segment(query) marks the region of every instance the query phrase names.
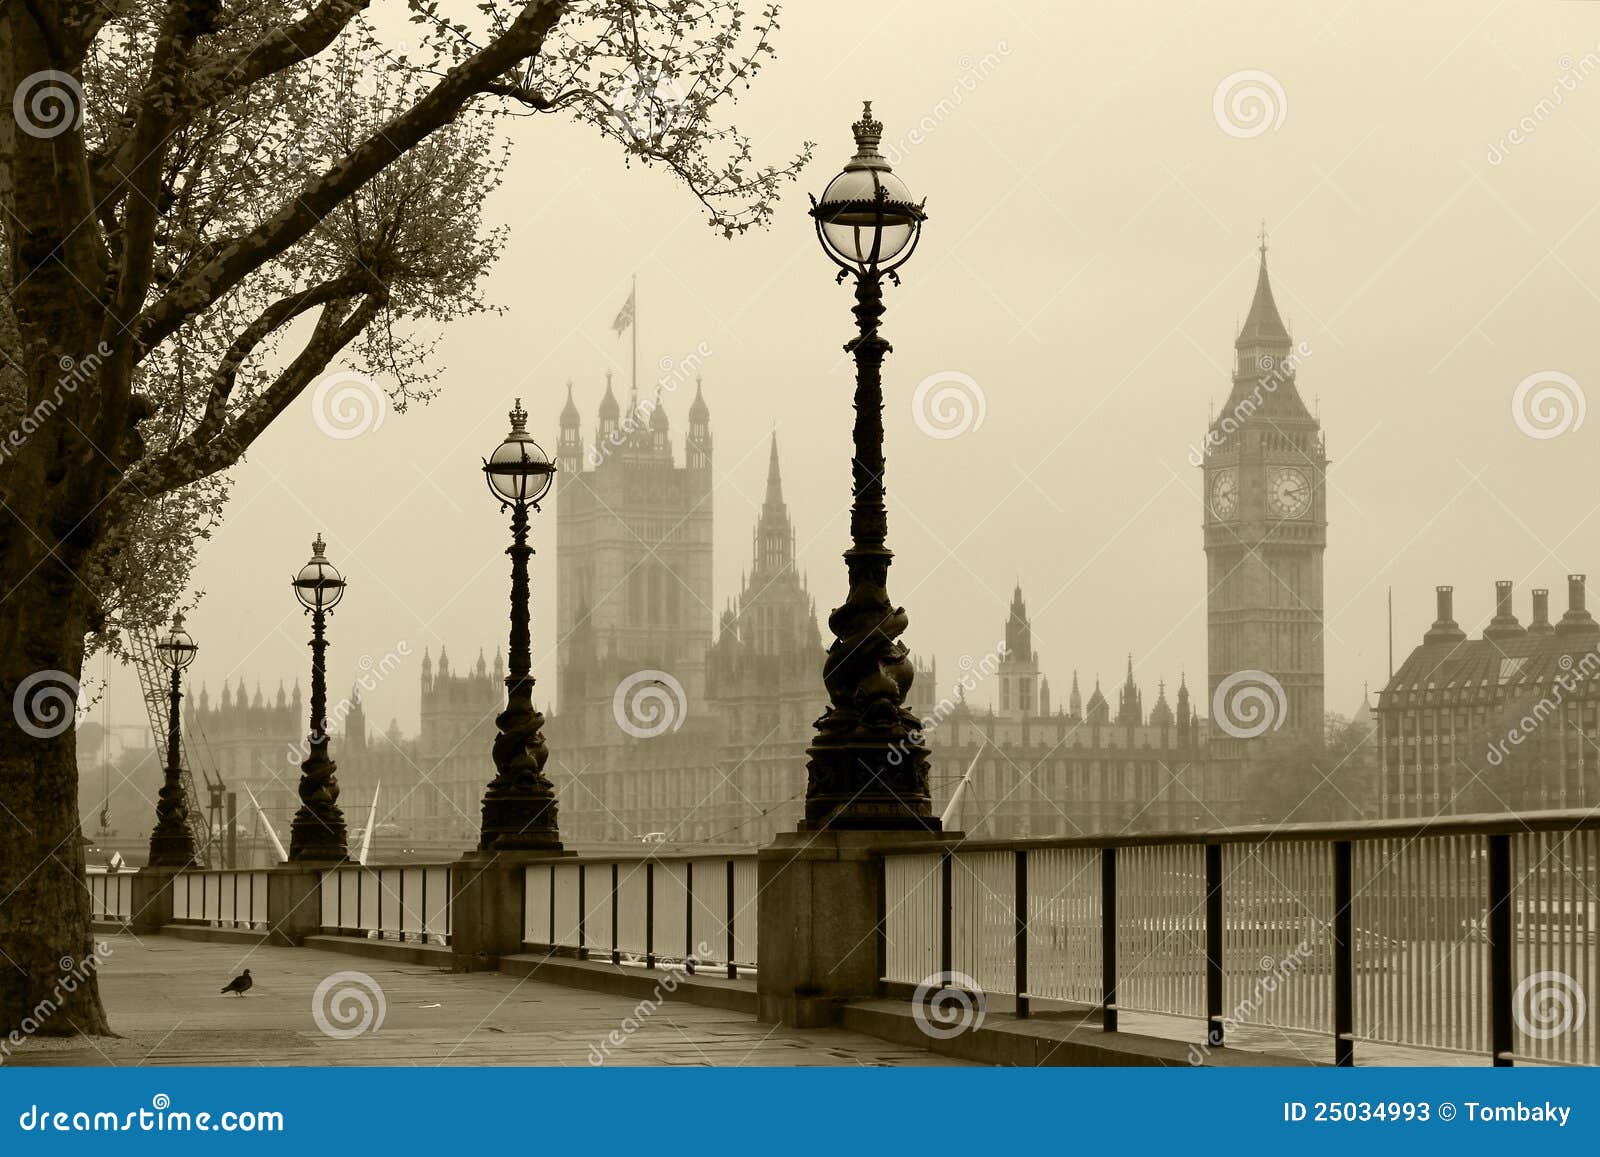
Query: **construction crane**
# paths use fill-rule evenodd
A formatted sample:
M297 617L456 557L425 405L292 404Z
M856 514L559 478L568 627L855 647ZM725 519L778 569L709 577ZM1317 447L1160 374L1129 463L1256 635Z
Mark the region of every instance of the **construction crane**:
M221 867L222 802L224 795L224 785L219 773L214 783L202 765L210 802L210 808L202 808L191 770L186 739L179 730L178 761L190 826L195 842L197 863L205 867ZM157 751L165 751L167 744L170 691L168 670L158 657L153 636L147 628L139 627L127 632Z

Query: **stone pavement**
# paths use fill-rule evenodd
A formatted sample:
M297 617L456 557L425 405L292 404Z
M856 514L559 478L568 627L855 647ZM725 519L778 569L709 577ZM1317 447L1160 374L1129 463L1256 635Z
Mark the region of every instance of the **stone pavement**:
M111 950L101 973L101 991L117 1038L29 1038L3 1062L10 1065L449 1065L804 1066L952 1065L964 1062L841 1030L789 1030L760 1023L747 1015L671 1000L639 1016L639 1000L492 973L454 974L438 969L314 950L204 943L163 936L102 935ZM367 974L383 993L382 1028L338 1040L318 1028L312 1001L321 981L339 972ZM359 1001L348 999L324 1016L333 1030L361 1022ZM247 966L256 982L247 996L220 995L218 990ZM331 992L361 987L340 983Z

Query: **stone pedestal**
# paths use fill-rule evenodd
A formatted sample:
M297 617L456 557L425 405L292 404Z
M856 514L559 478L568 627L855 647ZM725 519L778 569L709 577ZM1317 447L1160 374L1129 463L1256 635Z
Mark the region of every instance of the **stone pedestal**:
M179 873L177 868L143 867L133 875L132 886L130 926L133 933L143 935L158 933L162 927L173 921L173 882Z
M331 862L326 865L300 864L287 865L268 870L268 907L269 943L279 946L301 946L306 937L320 933L322 926L320 883L323 869L340 866Z
M528 865L576 858L576 852L475 852L468 853L452 865L452 920L451 933L452 967L457 972L497 970L501 957L521 952L523 943L525 869Z
M918 831L784 832L758 854L758 929L760 958L757 979L759 1020L791 1027L824 1027L837 1023L840 1007L849 1000L876 997L880 978L878 958L882 868L869 849L898 843L929 840L929 834Z

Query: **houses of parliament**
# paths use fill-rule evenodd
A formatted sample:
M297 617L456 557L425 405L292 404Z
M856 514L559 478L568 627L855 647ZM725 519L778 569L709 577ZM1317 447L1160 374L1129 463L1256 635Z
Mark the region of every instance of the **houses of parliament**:
M1286 753L1320 752L1324 728L1323 582L1329 463L1320 423L1302 401L1296 379L1302 357L1276 306L1263 244L1252 303L1235 341L1231 390L1206 430L1201 517L1208 641L1205 686L1193 689L1184 673L1141 686L1132 655L1114 687L1071 671L1066 696L1053 695L1019 582L988 640L949 672L919 661L908 705L924 723L936 807L949 828L992 837L1189 829L1274 819L1260 789L1298 774ZM667 402L630 395L625 409L608 378L588 430L571 386L560 416L556 489L556 680L545 728L563 835L576 844L650 841L731 846L759 844L797 825L803 810L806 750L824 703L818 603L798 567L776 433L769 444L765 491L751 530L749 569L719 609L713 587L715 456L710 404L698 381L678 440ZM1540 603L1526 629L1511 614L1507 594L1482 641L1469 641L1444 609L1429 636L1357 721L1372 728L1336 786L1358 817L1481 810L1499 797L1521 807L1593 802L1593 766L1582 737L1594 728L1593 682L1534 741L1494 754L1495 718L1537 696L1539 671L1595 643L1576 577L1566 617L1551 630ZM419 664L420 734L372 728L353 692L334 751L353 827L376 789L383 823L420 841L469 841L476 831L505 670L499 652L456 666L443 648ZM270 817L291 814L304 719L298 697L247 695L242 684L213 703L205 690L186 706L193 755L237 789L248 788ZM1247 728L1230 718L1230 693L1242 674L1276 685L1265 724ZM1497 689L1503 709L1457 706L1467 678Z

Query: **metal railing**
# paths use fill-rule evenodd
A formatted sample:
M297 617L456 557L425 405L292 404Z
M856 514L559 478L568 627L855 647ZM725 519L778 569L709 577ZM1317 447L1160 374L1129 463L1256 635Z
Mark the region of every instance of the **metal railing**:
M96 921L122 923L128 923L132 916L132 900L134 872L109 872L90 869L85 875L91 899L91 918Z
M265 930L268 922L268 872L263 870L181 871L172 880L173 917L176 922L204 924L209 926Z
M322 874L319 887L322 926L325 932L442 945L449 945L452 923L451 865L406 865L402 866L353 866L330 869Z
M730 978L757 966L756 856L752 855L729 857L603 859L528 865L524 870L523 939L526 948L569 952L581 957L608 957L617 965L628 959L653 967L659 962L692 959L698 964L722 966Z
M1360 1041L1487 1055L1495 1062L1600 1064L1600 948L1596 945L1600 884L1600 817L1590 812L1548 812L1519 816L1468 817L1161 836L965 842L924 841L881 848L884 907L879 946L880 977L891 986L964 986L1015 997L1018 1016L1028 1016L1032 999L1089 1005L1114 1032L1122 1010L1198 1018L1208 1047L1221 1047L1231 1026L1260 1026L1329 1034L1336 1064L1351 1064Z

